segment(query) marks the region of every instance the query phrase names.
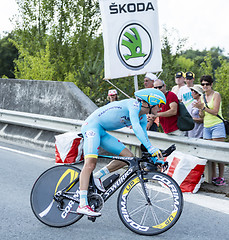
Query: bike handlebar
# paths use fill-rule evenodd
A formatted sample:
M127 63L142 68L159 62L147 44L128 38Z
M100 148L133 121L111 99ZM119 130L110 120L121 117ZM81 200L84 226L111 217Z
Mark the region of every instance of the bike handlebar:
M169 156L172 152L176 150L176 147L174 143L173 145L172 145L168 148L166 150L162 150L160 149L161 152L163 157L165 157ZM141 144L141 148L143 157L149 157L153 156L151 154L147 152L146 148Z

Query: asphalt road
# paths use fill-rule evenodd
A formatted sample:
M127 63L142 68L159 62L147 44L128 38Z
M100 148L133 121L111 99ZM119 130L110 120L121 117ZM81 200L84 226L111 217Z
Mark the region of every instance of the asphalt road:
M95 223L89 222L85 216L78 222L66 228L51 228L39 222L33 214L30 205L30 192L33 184L37 177L46 169L54 165L54 161L40 153L29 149L24 149L3 143L0 143L0 184L1 188L0 207L1 212L0 237L1 240L8 240L21 239L25 240L42 239L56 240L57 239L78 239L82 240L97 239L107 239L111 240L122 239L128 240L151 239L161 239L165 240L169 239L200 239L202 240L229 239L229 212L227 209L229 205L229 200L217 195L206 196L198 193L194 195L186 195L184 209L181 217L172 229L160 235L151 237L141 236L133 233L124 226L120 220L116 209L117 193L107 201L102 211L102 217L98 218ZM208 207L210 202L212 207ZM39 157L34 156L39 154ZM79 165L80 169L83 166Z

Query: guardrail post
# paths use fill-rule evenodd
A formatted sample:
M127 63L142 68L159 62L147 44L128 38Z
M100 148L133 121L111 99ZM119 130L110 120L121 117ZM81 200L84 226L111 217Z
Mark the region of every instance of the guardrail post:
M205 168L204 174L205 178L205 182L210 183L211 183L212 179L212 162L211 161L207 161Z

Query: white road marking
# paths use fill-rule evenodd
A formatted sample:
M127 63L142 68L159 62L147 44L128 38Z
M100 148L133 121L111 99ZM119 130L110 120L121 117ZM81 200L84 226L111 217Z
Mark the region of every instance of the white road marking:
M189 193L183 193L184 200L191 203L204 207L217 211L222 213L229 214L229 198L227 199L223 199L221 195L220 198L213 197L211 196L207 196L200 193L193 194Z
M43 160L54 161L54 159L52 158L42 156L38 155L25 152L14 149L1 146L0 145L0 149L1 149L17 153L32 157L43 159Z

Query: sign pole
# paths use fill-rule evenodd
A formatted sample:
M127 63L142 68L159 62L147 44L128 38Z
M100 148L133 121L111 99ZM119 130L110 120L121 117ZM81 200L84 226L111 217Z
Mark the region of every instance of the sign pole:
M137 75L134 75L134 81L135 91L138 91L138 80Z

